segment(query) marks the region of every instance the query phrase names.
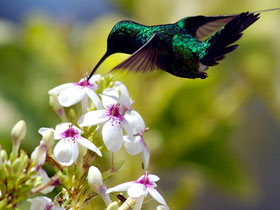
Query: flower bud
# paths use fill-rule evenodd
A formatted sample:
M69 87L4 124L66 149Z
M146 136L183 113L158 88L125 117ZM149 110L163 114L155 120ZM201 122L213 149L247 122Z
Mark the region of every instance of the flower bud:
M41 142L46 145L48 149L51 149L53 147L54 143L54 130L52 129L48 129L45 134L44 134Z
M25 138L26 134L26 125L25 121L21 120L20 121L16 123L16 124L13 128L11 132L11 134L13 142L13 153L14 157L17 157L18 155L18 150L22 140Z
M90 187L97 193L101 196L107 206L108 205L111 203L111 200L108 194L105 193L107 189L105 185L103 183L102 175L98 168L93 166L92 166L89 168L88 175L88 182Z
M64 107L60 105L59 101L58 103L58 98L57 94L50 94L49 99L49 103L51 107L53 107L54 110L57 114L62 120L63 121L67 121L65 113Z
M168 207L163 205L158 205L160 206L157 206L156 210L169 210L169 208Z
M115 201L111 203L110 203L106 209L107 210L118 210L119 207L117 202Z
M37 167L38 166L42 166L45 163L47 150L48 149L46 145L41 141L39 146L37 146L31 154L31 159L36 162Z
M8 158L7 153L5 150L1 150L0 154L2 163L6 162Z
M99 187L103 185L103 182L102 175L98 168L94 166L92 166L89 168L88 175L88 182L90 187L95 191L97 191Z

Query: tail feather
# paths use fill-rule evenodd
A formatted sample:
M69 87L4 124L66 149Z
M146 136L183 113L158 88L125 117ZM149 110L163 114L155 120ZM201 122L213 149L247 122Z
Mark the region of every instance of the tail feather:
M255 13L244 12L246 13L242 13L234 18L222 28L208 39L205 42L209 43L209 45L206 51L206 52L202 58L200 58L200 63L207 66L212 66L218 64L217 60L218 61L224 58L226 54L235 50L238 46L239 45L229 45L241 38L242 34L242 32L256 21L259 19L259 13L255 14Z

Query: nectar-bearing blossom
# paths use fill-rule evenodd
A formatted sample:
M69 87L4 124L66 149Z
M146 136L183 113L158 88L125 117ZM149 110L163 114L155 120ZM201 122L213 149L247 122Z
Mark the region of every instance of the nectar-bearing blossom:
M97 155L102 156L102 155L100 151L92 142L85 138L81 136L82 132L79 128L70 123L61 123L56 126L54 133L54 139L59 140L54 149L54 155L57 160L61 165L68 166L72 165L77 159L79 154L79 148L78 143L96 153ZM43 135L47 132L49 128L40 128L39 131L40 134Z
M141 134L137 134L132 137L128 136L124 136L123 141L124 139L124 145L128 153L132 155L135 155L141 152L142 152L143 162L144 170L146 170L147 169L149 164L150 154L149 150L145 142L144 143L143 135Z
M103 105L104 109L92 111L82 115L78 122L79 126L85 127L86 126L92 126L96 125L103 124L102 131L102 137L105 145L109 151L113 152L117 152L121 148L123 141L123 127L129 135L132 135L132 130L126 119L124 117L120 112L120 104L117 97L113 97L112 94L106 95L112 89L105 89L101 95Z
M148 174L146 171L145 174L141 176L138 180L124 183L108 189L106 192L107 193L123 191L127 191L127 194L131 197L136 199L136 203L134 209L135 210L140 210L143 202L144 198L149 194L157 201L168 209L168 207L164 199L159 192L155 189L157 186L155 182L156 182L160 179L157 175Z
M87 105L88 101L88 98L90 98L92 102L93 102L97 109L99 109L102 107L101 102L95 91L97 87L96 81L100 80L101 76L99 75L93 75L88 81L86 77L82 79L78 82L76 83L68 83L60 85L52 89L48 92L50 96L54 94L58 95L58 102L64 107L69 107L78 103L78 102L82 102L82 108L83 114L86 110Z

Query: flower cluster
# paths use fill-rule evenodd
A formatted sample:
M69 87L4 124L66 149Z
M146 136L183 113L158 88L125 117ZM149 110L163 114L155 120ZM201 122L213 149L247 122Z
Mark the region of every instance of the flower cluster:
M140 114L132 108L133 102L126 87L123 83L113 80L111 76L105 76L95 75L89 79L85 78L76 83L67 83L54 88L49 91L51 105L57 114L63 122L55 126L55 129L44 127L40 128L38 132L42 135L42 139L31 155L32 166L28 169L34 180L29 188L30 192L29 197L41 193L45 194L51 192L57 184L62 186L62 190L55 198L53 202L49 197L39 196L27 200L31 203L31 209L81 209L89 204L94 197L99 196L103 199L107 209L127 209L133 206L136 210L141 209L144 198L149 195L161 204L161 209L168 209L166 202L156 189L159 177L148 173L147 170L149 166L150 152L144 140L144 135L148 130ZM111 168L104 170L103 160L108 152L117 153L123 146L130 155L142 153L143 171L144 175L135 181L124 183L108 189L104 183L104 180L112 176L122 167L123 162L112 162ZM13 131L14 146L11 157L15 160L18 156L18 152L21 140L26 133ZM128 197L120 207L117 201L112 202L110 194L117 191L127 191ZM50 163L56 173L50 179L43 167L46 162ZM24 161L27 165L28 158ZM1 189L0 194L0 206L1 202ZM21 128L23 124L17 125ZM55 139L58 142L54 145ZM104 171L101 173L100 168Z

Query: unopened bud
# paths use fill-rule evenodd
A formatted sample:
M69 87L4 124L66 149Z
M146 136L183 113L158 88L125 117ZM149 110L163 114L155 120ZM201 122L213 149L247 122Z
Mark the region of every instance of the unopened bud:
M41 141L39 146L37 146L34 150L31 155L31 159L36 162L37 167L38 166L42 166L45 163L47 150L48 149L46 145Z
M48 129L44 135L43 136L42 140L43 144L45 144L49 150L50 149L53 147L54 143L54 130L52 129Z
M54 110L57 114L62 120L63 121L67 121L65 113L64 107L60 105L59 101L58 103L58 98L57 94L50 94L49 101L50 106L53 107Z
M103 185L103 182L102 175L98 168L94 166L92 166L89 168L88 175L88 182L90 187L95 191L101 186Z
M169 210L169 208L168 207L163 205L158 205L160 206L157 206L156 210Z
M93 166L92 166L89 168L88 175L88 182L90 187L97 193L101 196L107 206L108 205L111 203L111 200L108 194L105 193L107 189L105 185L103 183L102 175L98 168Z
M13 142L13 150L12 152L14 157L17 157L18 155L18 151L22 140L25 138L26 134L26 125L25 121L21 120L20 121L16 123L16 124L13 128L11 132L11 134Z
M107 206L106 210L118 210L119 207L117 202L115 201L111 203L110 203L108 207Z

